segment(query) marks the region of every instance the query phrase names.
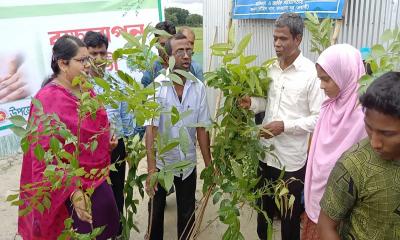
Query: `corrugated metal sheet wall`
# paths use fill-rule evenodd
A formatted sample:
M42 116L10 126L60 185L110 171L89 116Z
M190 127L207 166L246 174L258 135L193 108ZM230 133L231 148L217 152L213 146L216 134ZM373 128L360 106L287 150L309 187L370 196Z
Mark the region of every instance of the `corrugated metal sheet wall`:
M345 16L340 34L338 40L339 43L348 43L358 48L365 47L369 47L379 42L379 38L383 31L400 25L400 0L347 0L347 5L345 8ZM204 68L207 72L210 62L210 52L209 48L212 44L214 39L215 29L217 29L217 42L222 42L226 41L229 21L229 13L230 5L232 0L204 0L204 10L203 21L204 31L203 42L204 48L203 52L204 56ZM252 40L247 50L246 54L254 54L258 56L255 64L260 64L275 55L272 38L274 20L269 20L260 19L256 20L233 20L233 24L236 28L237 40L249 33L253 34ZM316 60L316 55L311 53L310 34L305 31L301 47L304 55L312 60ZM215 92L210 91L209 96L209 103L212 110L215 105ZM218 66L219 62L213 59L210 66L213 69Z

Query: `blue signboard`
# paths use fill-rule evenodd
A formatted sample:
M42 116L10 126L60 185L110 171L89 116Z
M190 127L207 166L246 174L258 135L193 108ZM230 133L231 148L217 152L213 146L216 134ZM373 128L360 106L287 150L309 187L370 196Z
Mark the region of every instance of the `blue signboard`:
M267 19L275 19L279 17L282 13L289 12L293 12L301 14L304 14L304 12L316 12L320 18L328 18L341 19L345 0L233 0L233 19L256 19L260 18Z

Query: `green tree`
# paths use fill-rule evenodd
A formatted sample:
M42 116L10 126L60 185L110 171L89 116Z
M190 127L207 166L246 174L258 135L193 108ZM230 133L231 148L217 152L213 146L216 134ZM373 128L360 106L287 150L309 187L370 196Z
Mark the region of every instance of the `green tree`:
M187 19L189 15L189 11L188 10L176 7L165 8L165 19L168 20L172 21L175 25L186 25L187 23ZM171 16L174 16L175 14L177 22L173 22L176 20Z
M172 14L167 16L166 14L166 20L168 20L172 22L175 26L178 25L178 19L176 15L177 14Z
M197 27L202 26L203 21L203 17L201 15L197 14L190 14L187 19L186 22L188 23L186 24L192 27Z

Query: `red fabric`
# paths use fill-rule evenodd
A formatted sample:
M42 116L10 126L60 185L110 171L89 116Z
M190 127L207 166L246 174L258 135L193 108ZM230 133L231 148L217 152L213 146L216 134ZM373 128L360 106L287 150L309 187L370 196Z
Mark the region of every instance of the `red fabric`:
M64 220L69 217L65 203L75 189L72 185L71 187L63 188L50 192L51 207L42 214L35 210L24 216L18 218L18 229L19 233L25 240L30 239L57 239L64 227ZM107 167L110 163L109 140L110 142L109 124L105 108L98 109L95 120L89 116L82 121L80 133L81 141L81 153L79 157L79 165L89 172L92 168L101 169ZM53 84L49 84L38 92L35 98L41 101L43 107L44 113L49 114L56 113L60 119L75 136L77 135L77 129L78 125L77 98L64 88ZM24 154L21 174L20 187L30 183L42 182L43 178L43 173L46 166L42 161L38 161L34 154L35 145L33 143L26 154ZM104 178L86 179L82 177L80 179L84 189L91 187L97 188L105 179ZM91 137L99 133L96 139L98 142L98 148L92 153L89 149L85 151L83 144L89 142ZM49 149L49 144L50 136L45 136L40 138L39 142L45 150ZM36 119L41 116L36 116L35 107L31 104L30 116ZM74 151L74 145L69 145L65 148L70 154ZM20 198L25 199L31 195L31 192L22 193ZM39 125L39 132L43 130L43 126ZM27 206L24 205L19 208L23 209Z

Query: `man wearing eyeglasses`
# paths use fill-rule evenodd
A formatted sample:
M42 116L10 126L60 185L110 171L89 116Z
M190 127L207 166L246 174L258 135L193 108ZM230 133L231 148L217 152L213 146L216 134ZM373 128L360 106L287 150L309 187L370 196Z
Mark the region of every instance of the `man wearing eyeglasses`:
M193 162L191 166L180 171L173 172L174 176L173 182L175 186L177 203L178 219L178 239L188 239L188 235L194 222L195 196L197 174L196 169L196 136L198 141L206 168L211 162L210 145L209 136L205 128L211 123L206 96L205 85L197 79L187 79L183 76L176 73L182 79L182 85L169 79L165 75L161 74L154 80L158 85L155 98L158 102L162 110L159 118L154 119L145 123L146 127L146 141L148 176L146 180L146 191L152 199L149 203L149 224L151 224L151 230L147 233L150 240L156 240L163 239L164 213L167 190L163 189L158 182L151 187L150 180L153 174L170 165L185 160ZM175 65L174 70L179 69L188 72L191 64L192 49L188 41L184 35L178 33L167 40L165 44L166 55L170 58L175 57ZM169 139L174 139L179 138L184 135L188 138L189 143L185 151L183 146L178 146L160 156L154 148L154 141L158 131L162 135L167 135ZM174 106L179 112L181 117L184 112L186 116L172 126L170 114L169 114Z
M167 57L165 53L164 49L159 49L158 51L161 61L156 61L153 66L152 71L145 71L141 80L141 82L145 87L152 83L155 78L159 75L161 70L168 68L168 59L166 62ZM173 35L177 33L175 26L172 22L167 20L167 21L160 22L154 27L159 30L163 30L169 34ZM202 69L200 65L192 61L189 70L195 77L202 81L203 81L203 73ZM193 42L191 45L192 51L194 46L194 37L195 37L194 33L186 30L182 32L188 39L191 38ZM158 42L163 48L168 37L161 36L156 34L155 36L158 37Z
M117 109L110 106L106 106L107 114L116 138L118 139L118 144L111 153L111 163L115 165L117 171L110 171L110 179L112 184L112 188L120 215L124 214L123 213L124 197L123 192L125 176L126 161L125 163L126 151L124 141L124 137L129 137L135 135L135 127L133 119L133 115L127 112L127 102L119 102ZM94 66L91 67L90 74L94 77L99 77L110 80L111 76L105 69L107 65L107 57L108 39L103 33L90 31L85 34L84 41L88 49L89 54L94 62ZM123 90L123 83L117 84L120 89L118 90ZM94 87L98 93L102 91L99 87ZM122 232L122 225L120 222L119 236Z

